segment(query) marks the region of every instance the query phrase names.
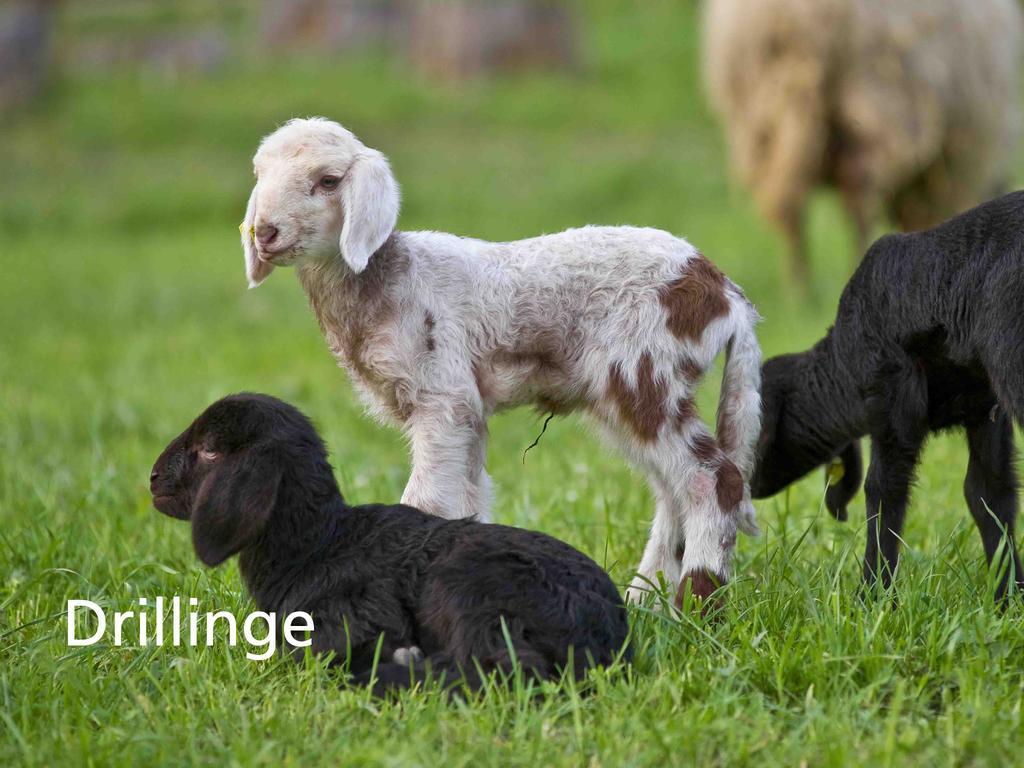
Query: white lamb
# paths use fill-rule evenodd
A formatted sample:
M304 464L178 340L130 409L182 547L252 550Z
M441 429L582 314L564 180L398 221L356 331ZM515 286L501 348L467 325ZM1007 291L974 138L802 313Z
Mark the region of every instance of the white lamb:
M651 536L629 595L636 600L661 571L670 586L689 581L692 593L704 599L728 578L736 529L757 532L748 486L760 421L760 352L754 332L757 315L740 290L690 244L659 230L627 227L588 227L511 243L494 243L442 233L395 231L400 195L386 158L333 121L293 120L263 140L254 159L256 181L241 230L250 287L260 284L276 266L294 266L331 350L378 418L401 426L412 443L412 473L401 501L440 516L490 518L490 482L485 466L488 417L497 410L527 404L560 414L579 409L588 414L647 476L657 501ZM698 417L693 397L700 378L722 349L727 350L716 440Z

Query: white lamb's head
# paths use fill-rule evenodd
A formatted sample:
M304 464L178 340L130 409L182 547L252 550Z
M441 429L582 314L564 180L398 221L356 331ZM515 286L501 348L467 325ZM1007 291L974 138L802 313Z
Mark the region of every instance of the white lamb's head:
M241 229L249 285L255 288L277 266L289 266L312 260L332 259L340 255L354 272L362 272L372 254L384 243L395 228L399 207L399 190L384 154L363 145L352 133L335 122L320 118L292 120L263 139L253 159L256 180Z

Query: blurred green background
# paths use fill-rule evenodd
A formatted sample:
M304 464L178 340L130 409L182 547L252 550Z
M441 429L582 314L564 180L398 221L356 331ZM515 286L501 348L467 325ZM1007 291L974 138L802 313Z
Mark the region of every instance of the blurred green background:
M91 648L72 654L64 642L64 600L75 596L126 608L140 595L193 594L208 608L250 610L233 565L208 573L194 561L186 528L153 512L147 493L148 468L162 446L213 399L238 390L265 391L290 400L311 414L327 439L344 493L354 502L396 500L408 473L401 435L370 422L329 354L294 276L282 269L256 291L247 291L237 231L252 181L251 158L259 138L293 115L333 117L390 158L404 192L400 229L435 229L489 239L515 239L590 223L658 226L691 240L744 288L765 319L759 332L766 355L805 348L826 330L851 267L853 241L832 195L816 196L809 221L814 281L809 297L797 300L784 288L784 244L755 214L749 197L731 184L721 130L708 113L701 85L697 2L590 0L567 4L572 43L568 63L441 74L398 55L388 43L331 46L308 29L286 46L267 38L267 5L259 2L70 0L54 6L51 68L39 92L0 117L0 729L0 762L125 763L157 761L250 764L330 759L343 764L588 765L773 762L804 764L1012 762L1021 741L1021 613L998 614L986 603L982 550L960 497L965 455L957 438L931 442L908 526L901 606L863 605L854 597L863 537L859 497L845 527L822 514L819 475L758 506L765 535L738 545L737 577L718 621L635 612L639 661L631 678L599 680L596 696L557 695L538 705L495 694L481 705L449 707L428 696L387 707L335 689L320 669L242 662L241 651ZM624 585L639 559L653 505L643 482L574 418L556 420L523 462L541 421L525 409L493 419L490 463L496 490L495 520L545 530L590 553ZM718 380L705 385L700 410L712 420Z

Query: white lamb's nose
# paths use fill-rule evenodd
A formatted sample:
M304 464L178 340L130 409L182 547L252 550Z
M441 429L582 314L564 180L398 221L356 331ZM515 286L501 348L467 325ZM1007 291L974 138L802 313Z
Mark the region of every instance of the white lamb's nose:
M261 223L255 230L255 234L257 241L261 247L265 247L273 243L277 236L279 231L277 227L268 223Z

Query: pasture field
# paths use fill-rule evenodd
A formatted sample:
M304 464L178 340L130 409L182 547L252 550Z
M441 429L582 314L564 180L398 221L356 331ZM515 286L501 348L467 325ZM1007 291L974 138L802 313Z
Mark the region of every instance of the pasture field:
M396 703L376 703L315 663L247 662L242 648L67 647L64 614L68 598L92 599L112 610L131 610L140 596L197 596L202 610L252 611L233 562L211 572L191 552L188 527L155 513L147 495L148 469L162 447L214 398L240 390L266 391L294 402L314 417L328 443L343 491L351 502L398 500L408 467L401 435L369 421L333 362L293 274L280 269L257 291L246 290L237 230L251 184L250 158L259 137L292 115L333 116L390 157L404 193L401 229L432 228L492 239L512 239L589 223L630 223L664 228L690 239L743 286L764 317L760 335L766 355L805 348L824 332L851 267L851 239L833 198L823 194L812 208L813 293L799 300L785 289L782 242L756 217L748 197L730 184L721 132L707 111L700 84L694 4L588 2L580 72L509 77L456 88L424 84L381 59L242 61L209 78L165 79L137 74L66 73L42 103L0 125L0 491L0 765L274 764L375 766L954 765L1017 765L1024 745L1024 612L1017 601L1002 615L991 604L980 542L961 496L967 454L956 435L934 439L927 450L907 525L897 601L857 599L864 532L862 495L854 501L848 524L835 523L823 508L819 474L757 507L764 535L738 543L736 573L722 610L709 618L633 609L635 666L595 673L583 690L566 683L531 698L521 687L450 705L431 692L406 695ZM542 529L589 553L624 586L639 559L654 505L643 482L574 418L556 419L523 461L542 419L519 410L492 420L490 455L498 522ZM712 421L718 380L705 384L700 409Z

